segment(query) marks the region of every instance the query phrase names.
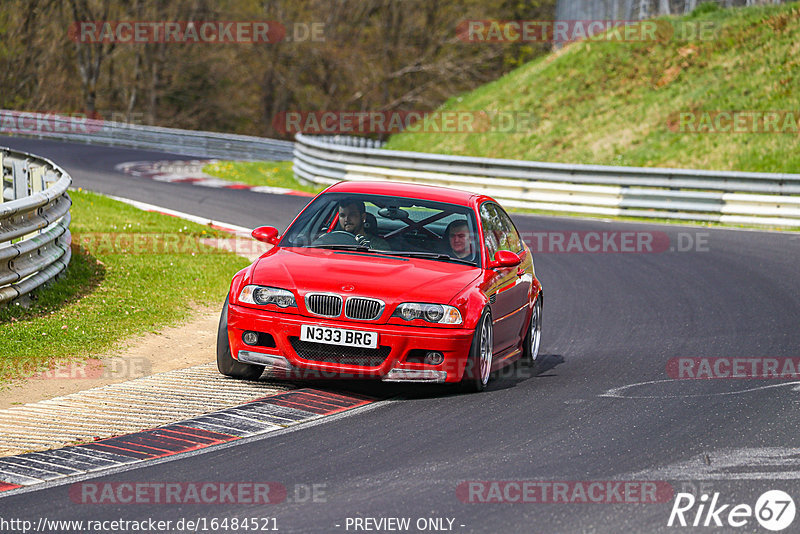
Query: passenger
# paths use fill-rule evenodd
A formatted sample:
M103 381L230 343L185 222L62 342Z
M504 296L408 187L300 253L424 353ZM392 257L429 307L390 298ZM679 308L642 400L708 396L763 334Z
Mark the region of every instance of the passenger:
M350 198L346 198L339 202L338 209L338 224L341 229L354 235L358 243L379 250L392 250L388 242L380 237L375 233L377 228L365 229L365 223L369 215L366 211L364 202Z
M450 250L450 255L460 259L474 262L476 259L470 231L466 220L462 220L451 221L447 227L445 233L447 237Z

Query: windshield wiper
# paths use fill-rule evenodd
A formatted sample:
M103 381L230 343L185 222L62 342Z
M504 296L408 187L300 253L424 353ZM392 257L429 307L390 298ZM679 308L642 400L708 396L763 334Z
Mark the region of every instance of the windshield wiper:
M398 252L392 251L387 254L408 257L412 257L436 260L441 260L460 263L475 266L476 264L474 261L466 260L459 258L453 257L447 254L442 253L422 252L414 252L410 251L404 252Z
M309 248L319 248L339 250L343 250L363 252L375 252L375 250L363 245L324 244L318 245L310 245Z

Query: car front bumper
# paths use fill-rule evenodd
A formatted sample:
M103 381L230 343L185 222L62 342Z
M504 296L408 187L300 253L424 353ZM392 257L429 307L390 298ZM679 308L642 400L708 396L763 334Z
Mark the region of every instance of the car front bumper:
M462 378L473 336L472 329L411 326L321 318L279 313L230 304L228 315L228 336L232 354L240 361L264 366L274 371L275 375L298 379L327 378L352 378L379 379L389 382L458 382ZM343 347L319 343L299 342L302 324L375 332L378 334L378 349L353 350ZM440 365L430 365L408 359L410 355L419 354L421 350L439 352L445 357ZM250 345L243 343L242 336L245 331L252 331L271 336L273 346ZM368 354L363 365L354 363L362 354ZM348 357L348 353L357 355Z

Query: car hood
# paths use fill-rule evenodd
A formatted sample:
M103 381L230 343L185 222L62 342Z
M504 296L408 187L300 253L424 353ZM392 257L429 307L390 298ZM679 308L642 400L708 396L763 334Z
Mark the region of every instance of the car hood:
M379 298L389 304L407 301L449 303L469 284L482 274L479 268L456 263L415 258L394 257L382 254L306 248L280 248L276 247L257 260L252 266L246 283L271 286L294 290L302 297L309 292L330 292L348 296L363 296Z

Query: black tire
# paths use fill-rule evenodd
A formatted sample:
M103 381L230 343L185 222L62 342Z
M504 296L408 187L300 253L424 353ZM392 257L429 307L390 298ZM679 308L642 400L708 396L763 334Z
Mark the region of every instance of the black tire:
M250 380L257 380L263 373L265 367L238 362L232 357L228 337L227 321L228 313L228 300L226 299L220 318L217 337L217 365L218 369L221 374L235 378Z
M543 307L541 295L537 299L531 317L523 344L523 356L522 361L530 367L535 368L542 362L540 356L542 325L542 313Z
M493 346L492 321L490 312L487 307L483 312L480 319L477 323L463 377L461 383L461 389L465 392L479 392L484 391L490 378L493 355Z

